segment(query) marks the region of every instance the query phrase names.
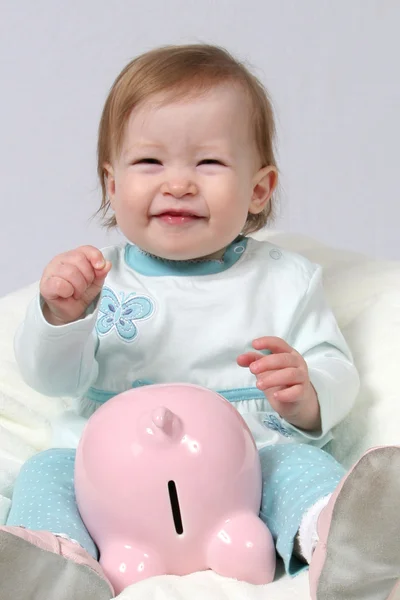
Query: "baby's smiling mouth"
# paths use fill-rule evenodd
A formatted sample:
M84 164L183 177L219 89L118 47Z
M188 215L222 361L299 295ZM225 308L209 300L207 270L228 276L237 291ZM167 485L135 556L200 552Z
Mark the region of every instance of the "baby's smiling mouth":
M153 218L164 223L172 225L180 225L190 223L204 219L204 217L191 211L183 210L166 209L166 210L157 214L153 215Z

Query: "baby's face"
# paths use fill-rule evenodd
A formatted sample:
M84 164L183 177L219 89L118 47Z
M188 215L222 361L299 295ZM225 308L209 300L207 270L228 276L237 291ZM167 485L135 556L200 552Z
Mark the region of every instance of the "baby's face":
M159 95L133 109L128 121L121 151L118 157L108 167L108 192L118 225L126 238L144 250L160 257L175 260L185 260L203 257L218 257L242 230L249 212L260 212L265 205L260 199L265 189L258 184L261 171L250 124L248 100L242 90L234 86L223 85L214 88L202 95L177 101L169 101L167 95Z

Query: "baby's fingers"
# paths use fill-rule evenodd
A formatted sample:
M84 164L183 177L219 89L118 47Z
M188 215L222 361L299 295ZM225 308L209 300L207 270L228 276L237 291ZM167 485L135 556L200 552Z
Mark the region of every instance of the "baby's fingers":
M285 369L279 369L275 371L262 373L257 378L257 386L259 389L266 390L273 387L290 386L295 386L293 385L304 383L305 379L305 375L300 369L294 368L287 368Z
M301 384L297 384L282 390L276 391L273 395L274 399L279 402L284 403L293 403L297 401L302 395L304 391L304 386Z
M85 292L88 286L88 284L81 270L76 266L74 264L61 262L53 273L51 272L44 276L41 288L41 292L44 298L48 300L54 299L58 297L53 295L55 290L59 289L63 292L57 295L60 297L69 297L73 296L78 301ZM47 290L51 292L51 297L47 295ZM68 286L62 283L63 281L67 282ZM64 296L65 292L69 294ZM70 293L71 287L73 291Z
M67 280L57 276L51 276L41 283L40 290L41 294L46 301L53 301L62 298L66 299L72 297L74 294L74 286Z
M105 279L112 267L112 263L110 261L106 261L103 268L99 269L95 269L95 277L93 283L95 285L99 287L101 287Z
M250 370L253 374L257 375L266 372L271 371L282 370L291 367L295 367L299 366L299 360L297 354L282 353L280 354L259 355L258 359L250 365Z
M94 246L86 245L87 246L82 246L78 248L73 252L78 252L84 256L92 266L96 270L103 270L106 264L106 261L101 251Z
M237 362L239 366L244 367L248 367L253 363L264 356L263 355L262 353L250 351L245 353L238 356L237 358Z

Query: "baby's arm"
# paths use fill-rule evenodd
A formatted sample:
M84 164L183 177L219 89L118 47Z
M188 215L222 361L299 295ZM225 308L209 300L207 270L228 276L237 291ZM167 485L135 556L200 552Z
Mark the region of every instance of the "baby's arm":
M294 315L290 329L284 340L279 338L265 337L253 341L253 347L258 351L268 349L273 353L265 356L256 352L249 352L238 357L238 362L241 366L250 368L257 378L257 386L263 390L272 407L287 421L308 437L316 438L323 437L349 413L359 389L359 378L349 349L342 335L332 312L325 301L322 283L322 270L317 266L306 292L300 300Z
M305 431L320 431L321 427L320 407L317 394L310 380L308 366L303 356L281 338L266 336L253 340L253 347L259 351L267 350L272 353L266 356L257 352L250 351L238 357L238 364L242 366L248 366L257 379L257 387L264 392L272 408L283 418L293 425Z
M55 396L81 396L97 378L98 367L95 357L97 338L95 333L96 313L93 300L98 296L111 265L105 261L100 251L90 246L85 246L73 251L65 253L54 258L45 269L40 284L41 294L33 300L29 307L24 321L18 329L15 339L15 355L24 380L32 387L43 394ZM100 269L96 267L101 261L103 265Z
M299 306L287 340L304 358L308 367L309 378L317 394L320 407L322 434L325 434L346 417L353 405L359 389L359 377L349 348L340 330L332 311L326 301L322 281L322 268L318 266L311 280L308 289Z

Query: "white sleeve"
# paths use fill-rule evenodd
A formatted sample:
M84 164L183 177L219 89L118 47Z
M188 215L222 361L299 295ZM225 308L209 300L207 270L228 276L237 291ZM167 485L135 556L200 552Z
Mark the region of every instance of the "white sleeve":
M82 396L97 378L98 370L98 365L95 359L95 354L97 347L97 337L95 329L97 310L94 305L89 308L85 318L63 326L53 326L46 321L43 315L41 298L38 294L28 307L25 319L16 332L14 343L15 356L23 378L27 384L40 393L51 396L68 396L77 397Z
M308 289L299 306L287 342L301 354L307 362L310 380L317 392L321 413L322 429L318 432L306 432L290 426L309 439L318 439L324 437L332 428L346 417L353 405L359 390L359 377L349 348L339 328L335 318L325 299L322 281L322 268L318 266L310 282Z

